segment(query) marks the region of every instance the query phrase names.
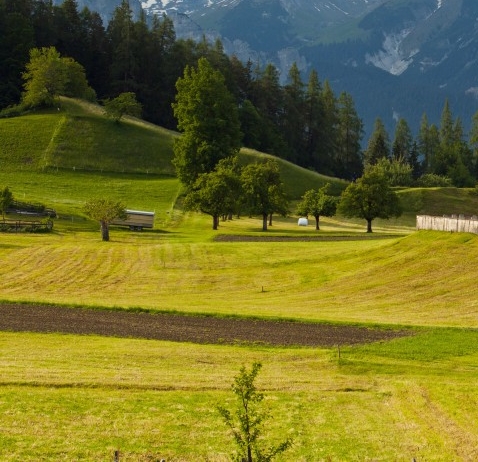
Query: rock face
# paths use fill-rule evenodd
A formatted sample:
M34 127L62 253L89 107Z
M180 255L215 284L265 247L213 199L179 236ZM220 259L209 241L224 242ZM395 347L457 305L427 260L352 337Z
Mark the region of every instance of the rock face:
M295 61L306 79L312 67L317 70L321 79L328 79L336 92L346 91L351 94L368 130L376 117L381 117L388 129L393 130L396 117L405 117L412 128L418 127L421 116L426 112L431 123L437 123L446 98L450 101L453 114L460 117L467 129L473 113L478 109L476 74L478 76L478 2L474 0L142 0L129 0L133 12L143 8L148 14L169 14L173 20L177 37L201 40L204 35L211 41L221 38L226 53L237 55L241 60L262 63L272 62L279 69L282 83L286 81L288 69ZM105 21L122 0L77 0L79 7L86 6L101 13Z

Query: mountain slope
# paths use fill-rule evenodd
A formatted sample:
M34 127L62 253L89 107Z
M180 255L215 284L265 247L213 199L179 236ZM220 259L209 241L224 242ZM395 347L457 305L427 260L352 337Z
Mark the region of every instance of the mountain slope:
M141 7L151 14L169 14L174 21L177 36L200 39L205 35L209 40L222 39L226 53L237 55L241 60L262 63L273 62L280 71L282 84L286 82L288 69L295 61L306 79L312 68L317 70L322 79L328 79L337 94L344 90L353 95L359 115L364 119L367 137L376 117L381 117L392 136L397 117L404 117L415 132L425 111L430 121L437 124L446 98L450 100L452 112L462 119L465 129L469 128L471 117L478 108L478 62L477 58L478 42L478 2L474 0L144 0L129 0L134 12ZM121 0L77 0L80 6L112 12Z

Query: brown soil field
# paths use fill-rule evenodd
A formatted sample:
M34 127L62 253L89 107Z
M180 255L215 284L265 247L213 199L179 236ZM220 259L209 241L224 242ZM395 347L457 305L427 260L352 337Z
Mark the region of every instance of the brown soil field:
M309 235L299 236L279 236L269 235L265 236L253 235L233 235L219 234L214 239L215 242L307 242L320 241L324 242L337 241L351 241L366 240L389 239L395 237L402 237L399 235L369 234L364 233L360 235L354 235L330 236L326 235L314 236Z
M282 346L329 347L340 345L349 345L383 341L411 334L412 331L361 327L362 326L340 326L327 324L261 320L238 318L222 318L210 316L191 316L174 314L135 312L77 308L41 305L0 303L0 331L58 333L151 339L178 342L189 342L203 344L258 344Z

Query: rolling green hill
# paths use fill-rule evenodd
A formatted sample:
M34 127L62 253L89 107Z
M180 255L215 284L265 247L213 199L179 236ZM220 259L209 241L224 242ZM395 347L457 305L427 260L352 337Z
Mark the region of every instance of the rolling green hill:
M20 117L8 119L0 119L0 163L3 171L42 171L63 170L97 172L153 174L167 176L175 176L175 171L171 162L173 154L172 150L173 138L179 134L133 118L125 118L118 125L104 116L100 107L89 103L63 98L61 107L50 111L43 111ZM288 194L291 199L299 199L307 189L317 188L329 181L333 186L333 190L337 195L345 188L346 182L325 176L306 170L288 162L278 159L281 165L281 169ZM272 156L245 149L241 153L244 163Z
M166 175L175 175L171 162L173 133L145 122L129 119L117 124L105 117L99 106L63 98L61 108L48 111L39 111L26 116L0 120L0 136L3 144L0 150L0 162L8 170L19 170L44 171L54 169L66 169L105 172L152 173Z
M39 111L20 117L0 120L0 185L8 185L18 199L44 202L59 209L63 214L77 216L83 202L92 196L109 195L125 202L129 208L136 208L162 211L161 224L169 222L181 189L172 164L172 144L176 133L134 118L126 118L119 125L106 118L100 106L81 101L63 98L60 107L47 111ZM398 191L405 211L403 217L392 222L413 228L416 214L475 214L478 209L478 196L471 190L452 188L412 188ZM339 195L347 185L345 181L324 176L277 158L279 163L287 194L292 203L290 213L294 214L294 204L306 190L323 186L327 182L331 184L332 194ZM243 164L272 157L266 154L243 148L239 156Z

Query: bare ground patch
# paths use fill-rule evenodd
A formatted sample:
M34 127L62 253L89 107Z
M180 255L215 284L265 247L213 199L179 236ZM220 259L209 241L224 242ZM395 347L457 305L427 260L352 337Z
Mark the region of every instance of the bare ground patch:
M303 346L312 347L316 346L327 347L338 345L350 345L381 341L409 335L410 331L402 330L385 329L283 321L272 321L248 319L222 318L207 316L190 316L171 314L158 314L73 308L40 305L0 304L0 331L52 333L90 334L117 337L150 339L179 342L189 342L203 344L261 344L279 346Z
M217 235L214 239L215 242L308 242L319 241L323 242L338 241L349 241L387 239L401 237L403 235L373 234L365 234L347 235L319 235L315 236L311 235L307 235L283 236L270 234L256 235L245 235L223 234Z

